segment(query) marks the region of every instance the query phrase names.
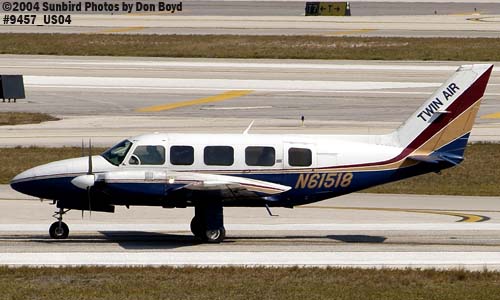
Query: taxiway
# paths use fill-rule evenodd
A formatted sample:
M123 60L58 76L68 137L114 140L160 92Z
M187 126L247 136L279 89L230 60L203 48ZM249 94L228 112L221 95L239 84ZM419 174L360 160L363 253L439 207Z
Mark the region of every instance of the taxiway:
M53 26L44 25L42 16L36 19L35 25L0 25L0 32L27 33L83 33L122 34L203 34L277 35L365 36L434 37L499 37L500 8L496 3L485 1L429 1L405 2L357 1L351 3L352 17L304 17L305 2L300 1L183 1L183 10L175 13L154 11L134 11L130 14L119 12L92 12L88 13L71 12L72 22L68 24Z
M82 138L92 137L98 145L108 146L124 138L148 132L242 132L254 119L253 133L354 133L367 134L388 132L396 128L427 99L436 88L445 81L462 62L346 61L290 60L189 59L19 56L0 56L0 69L7 74L24 74L27 98L16 103L0 103L0 111L21 111L44 112L60 116L63 120L34 125L4 126L0 128L0 146L35 145L80 145ZM500 73L494 69L471 137L471 141L497 141L500 134ZM305 127L300 124L300 116L305 116Z
M6 186L0 186L0 265L79 265L83 264L112 265L278 265L389 267L434 267L438 268L459 267L470 269L500 269L500 257L496 250L500 245L500 214L498 197L472 197L368 194L358 193L292 209L277 208L272 210L278 217L270 217L264 208L225 208L225 219L228 236L222 244L214 245L201 244L191 236L188 225L193 213L191 209L166 209L146 207L118 208L115 214L85 212L83 218L79 211L70 211L65 217L65 222L69 224L71 232L69 239L62 241L51 240L46 231L52 221L50 217L54 207L47 203L18 194Z

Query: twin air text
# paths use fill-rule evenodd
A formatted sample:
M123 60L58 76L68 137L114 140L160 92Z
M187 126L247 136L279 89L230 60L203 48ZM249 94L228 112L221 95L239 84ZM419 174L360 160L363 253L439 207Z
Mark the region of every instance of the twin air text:
M445 105L445 103L453 98L453 96L461 89L454 83L450 83L447 88L442 91L442 96L437 97L430 102L430 103L416 116L424 121L429 120L435 113L439 111L441 107Z

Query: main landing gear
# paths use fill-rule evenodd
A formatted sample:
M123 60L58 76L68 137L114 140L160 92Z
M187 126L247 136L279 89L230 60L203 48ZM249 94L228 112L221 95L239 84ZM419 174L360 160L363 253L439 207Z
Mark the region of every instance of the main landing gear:
M69 228L66 223L62 222L63 216L63 215L69 211L69 209L58 208L60 210L54 213L53 217L57 219L58 221L53 223L50 227L49 230L50 237L54 239L65 239L68 237L69 233Z
M219 243L223 241L225 237L226 233L223 222L223 208L221 202L216 204L204 205L195 205L195 215L191 222L191 230L195 237L200 238L203 242L212 243Z
M191 222L191 230L193 234L204 242L211 243L219 243L223 241L226 235L226 231L224 227L223 218L223 207L221 203L210 203L210 205L195 205L195 215ZM53 216L57 221L52 224L49 229L50 237L54 239L66 239L69 234L69 228L66 223L63 222L63 215L67 213L70 209L59 208L59 211L56 211Z

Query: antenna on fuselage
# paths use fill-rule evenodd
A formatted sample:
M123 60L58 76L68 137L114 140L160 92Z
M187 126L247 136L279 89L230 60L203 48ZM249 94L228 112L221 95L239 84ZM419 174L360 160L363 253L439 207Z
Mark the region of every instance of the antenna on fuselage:
M249 125L245 130L243 133L244 135L248 134L249 131L254 123L255 120L252 120L252 121Z
M85 156L84 147L84 141L82 137L81 144L81 156L84 157Z
M276 217L280 215L277 215L273 214L269 206L267 205L269 204L265 204L265 207L268 213L271 217Z

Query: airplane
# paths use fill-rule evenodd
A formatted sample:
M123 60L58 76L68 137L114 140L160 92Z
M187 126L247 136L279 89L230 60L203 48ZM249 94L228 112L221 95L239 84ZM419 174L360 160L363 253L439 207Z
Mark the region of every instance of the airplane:
M70 229L63 221L63 214L72 209L105 212L114 212L115 206L156 206L166 208L179 208L194 207L194 216L190 224L192 233L202 242L221 243L226 235L223 217L223 207L265 207L271 214L270 207L293 207L323 200L362 190L374 186L452 167L462 162L471 130L493 68L490 63L460 66L446 82L433 93L428 100L397 129L389 134L371 135L257 134L249 134L250 127L242 134L192 134L158 133L142 135L124 140L99 155L84 157L62 160L31 168L15 176L9 185L16 191L43 199L51 199L58 209L54 216L58 220L50 226L49 233L53 239L66 239Z

